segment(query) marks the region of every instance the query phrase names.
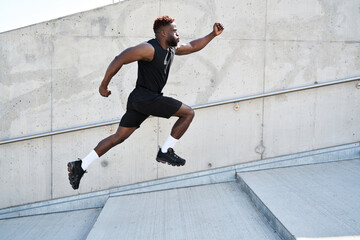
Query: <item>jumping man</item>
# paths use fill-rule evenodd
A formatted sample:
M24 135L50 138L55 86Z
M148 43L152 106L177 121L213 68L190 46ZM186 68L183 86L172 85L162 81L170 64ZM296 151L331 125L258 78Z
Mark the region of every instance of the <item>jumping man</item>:
M168 16L164 16L157 18L154 22L153 29L155 34L155 38L148 41L127 49L120 53L110 64L100 85L99 90L101 96L107 97L112 93L108 87L112 78L121 68L125 64L138 61L138 76L135 89L131 93L128 99L126 112L122 118L116 133L100 141L96 147L83 159L68 163L69 179L73 189L78 189L82 177L89 165L103 155L113 147L121 143L129 137L136 129L140 127L141 123L151 115L159 117L168 118L175 116L178 118L173 127L169 136L162 147L159 150L156 159L158 162L165 163L175 166L183 166L186 161L174 153L173 147L176 143L183 135L188 128L194 116L194 112L192 108L175 99L164 96L161 92L166 83L174 55L186 55L200 50L206 46L212 39L222 33L224 29L223 25L219 23L215 23L212 32L203 37L182 45L178 46L179 36L174 19Z

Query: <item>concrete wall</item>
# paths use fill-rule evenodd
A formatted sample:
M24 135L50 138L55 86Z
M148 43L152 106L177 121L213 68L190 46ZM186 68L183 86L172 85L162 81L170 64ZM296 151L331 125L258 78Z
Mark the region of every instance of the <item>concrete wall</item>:
M121 118L125 110L126 100L135 83L137 70L137 63L127 65L114 77L110 86L113 94L108 98L102 98L98 93L98 87L109 63L116 55L126 48L147 40L153 37L152 28L153 21L157 16L166 14L175 17L182 43L209 33L215 21L221 21L225 26L225 32L210 43L208 47L194 55L176 57L164 93L191 105L305 85L360 75L360 2L356 0L311 0L302 1L252 0L247 1L221 0L179 0L129 0L117 4L0 34L0 114L1 140ZM360 100L360 90L355 87L356 82L238 103L239 110L234 109L235 103L195 111L196 116L189 130L176 146L177 153L188 160L186 166L178 168L156 163L157 146L165 141L175 120L150 118L124 143L111 150L89 168L78 191L72 190L68 182L66 166L67 162L86 155L102 139L115 131L116 125L8 144L0 145L0 208L99 190L122 185L293 153L360 141L360 112L358 104Z

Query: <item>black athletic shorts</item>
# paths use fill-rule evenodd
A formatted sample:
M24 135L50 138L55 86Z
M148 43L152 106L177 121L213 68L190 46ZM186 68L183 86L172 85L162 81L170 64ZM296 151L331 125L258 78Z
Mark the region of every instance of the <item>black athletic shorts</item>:
M120 126L125 127L140 127L141 123L151 115L154 116L166 118L170 118L172 116L181 108L182 102L172 98L163 96L162 93L157 93L141 87L136 87L131 93L128 98L127 106L127 110L120 122Z

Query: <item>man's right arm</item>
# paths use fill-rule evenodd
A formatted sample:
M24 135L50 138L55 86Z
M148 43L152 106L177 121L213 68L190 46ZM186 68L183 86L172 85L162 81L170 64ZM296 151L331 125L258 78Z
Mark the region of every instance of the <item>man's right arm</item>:
M127 49L122 52L117 56L114 59L110 64L106 71L104 78L101 83L99 90L100 94L104 97L108 97L111 93L110 88L109 90L108 86L112 78L121 68L124 64L126 64L137 61L142 60L147 61L151 61L153 58L154 54L154 50L153 46L147 43L143 43L136 46Z

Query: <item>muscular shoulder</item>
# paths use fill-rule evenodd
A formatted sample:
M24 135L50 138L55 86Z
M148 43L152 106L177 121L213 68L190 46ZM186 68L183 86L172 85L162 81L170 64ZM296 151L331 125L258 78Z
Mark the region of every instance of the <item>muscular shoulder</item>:
M139 56L139 59L137 60L150 61L153 59L155 50L153 46L150 44L146 42L145 42L143 43L142 43L133 47L132 52L134 54Z
M152 61L152 60L154 56L154 51L155 51L152 45L148 43L141 43L141 44L128 48L125 50L118 56L124 64L126 64L137 61L141 60L144 61Z

